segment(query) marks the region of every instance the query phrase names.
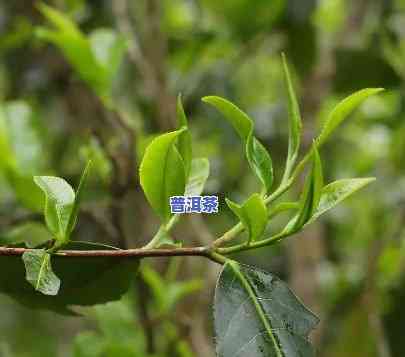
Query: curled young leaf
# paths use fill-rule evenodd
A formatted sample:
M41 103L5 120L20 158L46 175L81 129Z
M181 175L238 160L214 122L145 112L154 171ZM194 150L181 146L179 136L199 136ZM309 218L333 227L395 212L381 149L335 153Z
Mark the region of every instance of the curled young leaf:
M267 224L268 218L267 208L262 197L256 193L251 196L241 205L235 203L228 199L225 200L228 206L240 220L246 229L248 233L249 237L249 242L253 242L259 239L264 232Z
M148 200L152 207L165 223L170 219L171 214L169 200L171 196L183 195L185 190L185 170L183 161L175 145L176 140L180 134L186 130L184 127L183 129L167 133L159 136L152 141L146 149L143 159L140 166L140 183Z
M300 198L300 207L297 216L293 218L292 230L295 231L299 230L304 224L308 222L315 213L318 207L320 201L322 186L323 188L323 178L322 167L320 157L317 149L315 143L312 150L313 162L312 167L310 172L306 179L303 191Z
M179 135L177 143L177 147L180 154L183 159L185 168L186 178L189 176L191 167L192 157L192 139L189 130L185 130ZM182 127L188 128L188 121L182 104L181 95L179 95L177 99L177 113L178 125L179 129L184 128Z
M51 255L42 249L36 249L24 253L22 257L25 266L26 272L26 280L38 291L45 295L49 295L53 296L57 295L61 284L60 280L55 274L52 269L51 262Z
M268 152L264 146L253 135L249 135L246 145L246 155L251 168L262 183L265 193L269 192L272 186L274 177L273 169L272 160Z
M41 188L45 195L45 206L44 211L46 223L50 231L54 234L56 239L60 241L65 241L68 237L69 234L68 229L69 220L71 215L75 199L75 194L71 186L62 178L51 176L34 176L34 182Z
M253 122L246 113L241 110L235 105L225 99L215 96L207 96L202 99L203 101L212 105L229 121L245 144L245 151L247 159L252 170L262 183L265 193L269 192L273 182L273 169L271 157L266 149L253 134Z
M330 114L327 119L320 134L316 140L317 147L321 147L335 129L361 104L370 96L378 93L384 90L383 88L367 88L358 91L347 97L339 103L335 107Z
M74 228L76 224L79 211L79 208L82 196L82 190L88 175L91 163L90 159L87 163L85 168L81 176L77 190L75 195L75 199L73 205L67 228L67 234L70 235Z
M270 356L281 357L299 356L306 357L314 357L314 351L308 339L309 332L318 324L318 318L305 307L290 290L286 284L270 273L251 267L245 266L229 260L224 266L220 274L215 291L214 314L214 323L216 338L216 345L217 355L223 357L266 357Z
M298 156L300 144L300 138L301 134L302 126L301 116L299 106L294 89L292 82L290 73L285 55L283 53L282 57L283 67L284 71L285 83L287 89L288 97L288 104L289 126L289 138L288 151L286 165L282 181L287 181Z

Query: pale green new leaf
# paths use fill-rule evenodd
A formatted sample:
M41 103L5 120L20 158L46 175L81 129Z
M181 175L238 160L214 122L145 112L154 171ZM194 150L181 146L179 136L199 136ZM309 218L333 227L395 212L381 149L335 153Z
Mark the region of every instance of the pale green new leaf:
M90 42L71 19L61 12L43 3L37 7L42 14L53 26L52 28L39 27L36 32L39 38L52 43L58 47L83 80L89 84L100 97L105 98L109 96L110 86L108 68L99 63L91 45Z
M228 206L240 220L244 226L248 233L249 239L248 237L249 242L253 242L259 239L263 234L267 224L268 219L268 215L267 208L263 199L259 194L256 193L251 196L241 205L235 203L228 199L225 200Z
M323 178L322 167L320 157L317 149L314 144L312 151L312 158L313 164L310 172L306 179L306 180L302 194L300 198L300 206L299 211L296 218L293 218L294 222L293 231L299 230L304 224L308 222L315 213L318 208L319 203L321 195L321 191L323 187Z
M34 182L41 188L45 195L45 219L48 227L57 240L64 241L68 236L68 225L75 199L75 194L71 186L62 178L51 176L34 176Z
M3 171L3 169L9 169L9 168L13 169L17 166L14 153L13 152L9 137L8 128L8 120L7 116L6 107L0 104L0 151L2 159L0 162L0 167Z
M322 190L319 204L317 209L309 223L313 221L321 215L334 207L342 201L357 191L366 186L375 180L375 178L356 178L352 179L343 179L335 181L325 186Z
M271 158L265 147L253 136L253 122L246 113L245 113L235 105L227 100L216 96L208 96L201 99L205 102L210 104L223 114L225 118L229 121L245 144L245 150L247 159L251 168L263 185L265 193L269 192L273 182L273 171Z
M17 100L3 103L0 103L0 158L0 169L11 187L16 198L20 203L31 210L40 212L43 208L43 204L42 193L32 180L32 175L43 167L44 157L39 133L36 129L35 124L35 113L30 105L26 101Z
M285 170L283 178L283 182L284 181L288 180L289 176L298 156L300 144L300 139L302 128L302 123L300 111L299 106L294 89L292 82L290 73L285 55L283 53L282 57L283 67L284 71L285 83L287 89L288 97L288 104L289 126L289 137L288 152Z
M192 155L192 139L189 130L185 130L179 137L177 146L180 154L183 159L186 173L186 179L189 176L191 167ZM179 129L184 128L182 127L188 128L188 121L182 104L181 95L179 95L177 99L177 115L178 125Z
M23 259L26 271L26 280L38 291L45 295L49 295L53 296L57 295L61 284L60 280L55 274L52 269L51 262L51 255L42 249L37 249L35 250L28 251L23 254L22 259Z
M330 114L327 119L320 134L316 140L317 147L321 147L335 129L361 104L370 96L378 93L384 90L383 88L367 88L358 91L351 95L347 97L339 103L337 105Z
M74 228L76 224L79 211L80 204L82 197L82 195L83 187L85 183L88 176L89 170L91 165L91 161L89 160L86 165L81 176L77 190L75 194L75 197L72 210L70 215L68 224L67 229L67 234L70 235Z
M97 62L105 69L110 85L120 65L125 52L126 44L125 40L114 30L106 28L101 28L93 31L89 36L89 40L92 51Z
M235 105L229 101L223 98L216 96L207 96L202 98L202 101L210 104L215 107L218 111L222 113L223 115L230 123L234 128L242 140L247 141L248 137L253 131L253 123L249 116L241 110Z
M185 190L185 196L196 196L200 195L203 191L207 178L208 180L210 168L208 159L204 158L197 158L192 160L190 173L188 178Z
M140 166L140 183L148 200L152 207L165 223L170 219L171 214L169 201L171 196L183 195L185 190L185 172L183 160L180 155L175 145L176 140L181 133L187 129L183 129L167 133L159 136L152 141L146 149L143 159Z

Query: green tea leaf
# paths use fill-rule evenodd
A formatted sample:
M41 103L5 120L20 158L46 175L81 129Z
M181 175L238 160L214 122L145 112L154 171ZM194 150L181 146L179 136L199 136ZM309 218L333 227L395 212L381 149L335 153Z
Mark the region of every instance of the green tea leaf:
M54 254L52 258L52 265L54 273L60 278L61 283L58 295L50 296L39 293L25 279L25 268L22 259L17 256L2 256L0 260L0 293L6 294L25 306L35 309L45 309L68 315L76 314L70 308L74 306L90 306L118 300L126 293L131 283L135 280L140 260L131 258L99 257L95 258L81 257L67 257L62 255ZM70 242L65 249L78 250L102 250L111 249L104 245Z
M76 224L79 211L79 208L82 196L82 191L88 175L91 163L90 159L87 163L85 168L81 176L78 187L76 192L72 210L69 219L67 227L67 234L70 235L74 228Z
M4 233L0 234L0 246L12 246L24 244L28 248L34 248L43 244L53 239L53 237L43 224L38 222L26 222L13 227L12 229Z
M304 224L308 222L315 213L318 208L319 203L321 195L321 191L323 186L323 178L322 167L320 158L319 154L315 145L314 145L312 150L313 162L310 174L307 177L302 194L300 200L300 208L295 221L293 230L299 230Z
M356 178L352 179L343 179L335 181L327 185L322 189L321 194L320 201L317 209L309 223L313 221L321 215L327 211L334 207L342 201L357 191L366 186L375 180L375 178Z
M99 94L103 94L106 86L105 80L106 80L103 69L97 62L89 42L85 36L76 25L76 24L65 15L57 10L45 4L41 3L38 7L43 16L53 25L55 29L50 29L42 27L37 29L37 34L39 38L50 42L60 48L66 58L79 74L83 80L90 84Z
M175 145L176 140L181 133L187 129L183 129L161 135L154 139L147 148L140 166L140 183L150 204L155 211L165 223L169 220L171 215L169 200L171 196L183 195L185 190L185 171L183 161Z
M257 193L250 196L241 206L227 199L226 198L226 202L228 206L240 220L249 234L249 242L256 241L263 234L267 224L268 218L267 208L262 197Z
M289 125L289 139L287 160L284 174L283 181L288 180L289 176L298 156L300 144L300 139L302 128L302 123L300 111L298 103L292 82L290 73L288 67L287 61L285 56L283 53L282 57L285 81L287 89L288 95L288 103Z
M11 101L0 104L0 158L0 169L11 187L16 198L20 203L31 210L39 212L43 210L43 197L40 189L32 181L32 175L42 168L44 161L43 159L44 155L39 133L35 127L35 115L30 105L24 101Z
M272 160L268 152L262 144L251 134L248 138L246 145L246 155L250 166L263 185L265 193L269 192L272 186L274 177L272 162Z
M192 139L189 130L185 130L180 136L179 134L178 142L177 146L180 154L183 159L185 168L186 178L189 176L191 167L192 157ZM179 95L177 99L177 113L178 125L179 129L184 128L182 127L188 128L188 121L182 104L181 95Z
M112 82L117 72L122 60L126 47L126 42L118 33L111 29L105 28L95 29L90 35L88 39L95 58L99 65L102 66L106 74L106 78L110 87L112 86Z
M16 163L15 158L10 141L9 134L9 121L7 117L6 109L3 104L0 107L0 152L2 159L0 162L0 168L3 170L7 168L12 168L16 167Z
M75 194L71 186L62 178L51 176L34 176L34 182L41 188L45 195L45 220L50 231L54 234L56 239L63 242L68 236L68 225L75 199Z
M235 105L229 101L223 98L216 96L207 96L202 98L202 101L210 104L216 108L220 112L221 112L234 128L242 140L247 141L248 137L253 131L253 123L249 116L241 110Z
M210 167L208 159L204 158L197 158L192 160L191 165L190 175L189 175L185 190L185 196L196 196L201 195L204 189L205 184L209 176Z
M51 255L42 249L38 249L26 252L22 256L26 271L26 280L38 291L45 295L49 295L53 296L57 295L61 284L60 280L55 274L52 269L51 262Z
M265 147L253 136L253 122L246 113L241 110L235 105L225 99L215 96L208 96L201 99L205 102L210 104L223 114L225 118L229 121L245 144L245 150L247 159L251 168L261 182L266 193L269 192L273 182L273 171L271 158Z
M358 91L342 100L333 110L327 119L320 134L316 140L317 147L320 147L327 139L336 128L361 104L370 96L378 93L384 90L383 88L366 88Z
M316 325L319 321L317 317L302 305L295 295L291 292L286 284L270 273L251 267L241 265L233 261L228 261L224 266L217 283L214 306L214 323L216 338L216 347L217 355L223 357L266 357L270 356L281 357L289 357L293 356L310 357L315 356L314 350L308 340L308 334Z

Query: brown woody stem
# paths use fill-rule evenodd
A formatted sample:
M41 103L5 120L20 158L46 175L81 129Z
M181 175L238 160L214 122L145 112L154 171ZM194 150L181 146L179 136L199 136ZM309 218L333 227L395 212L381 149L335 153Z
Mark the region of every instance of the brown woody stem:
M225 259L224 257L213 252L208 247L191 247L189 248L163 249L147 249L103 250L60 250L54 254L60 257L94 257L133 258L162 257L185 256L198 256L205 257L219 264L223 264ZM20 248L0 247L0 256L19 256L24 254L24 253L33 250L26 248Z

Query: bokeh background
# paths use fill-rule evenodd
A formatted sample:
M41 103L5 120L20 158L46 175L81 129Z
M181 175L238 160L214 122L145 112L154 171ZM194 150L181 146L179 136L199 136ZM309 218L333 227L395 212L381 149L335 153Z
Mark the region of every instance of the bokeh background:
M405 168L405 0L118 0L56 0L47 2L77 24L82 33L55 33L34 0L0 0L0 237L43 234L42 197L31 181L34 174L58 175L76 185L87 158L93 157L93 165L74 239L132 247L141 246L152 237L159 224L140 190L136 172L145 147L156 134L176 128L175 99L181 92L191 128L195 155L208 157L212 168L205 192L220 196L220 214L211 216L194 215L182 220L172 235L185 245L206 245L237 221L224 203L224 196L240 202L258 186L248 169L241 144L229 124L199 99L212 93L230 99L250 114L255 122L257 135L270 151L279 179L286 155L288 128L280 52L287 54L304 117L303 151L310 143L330 109L343 97L363 87L386 87L385 93L368 99L320 151L327 181L345 177L375 176L378 180L301 233L276 246L238 255L239 260L268 269L288 281L296 294L321 317L321 323L311 337L321 357L405 356L405 279L404 274ZM77 357L170 357L214 357L211 303L218 267L198 257L146 260L129 293L121 301L83 310L81 318L63 317L50 312L28 310L0 294L0 357L72 356ZM79 37L85 35L103 66L95 67ZM274 231L284 222L280 219L267 229ZM299 188L289 194L295 198Z

